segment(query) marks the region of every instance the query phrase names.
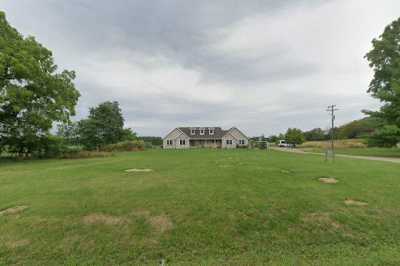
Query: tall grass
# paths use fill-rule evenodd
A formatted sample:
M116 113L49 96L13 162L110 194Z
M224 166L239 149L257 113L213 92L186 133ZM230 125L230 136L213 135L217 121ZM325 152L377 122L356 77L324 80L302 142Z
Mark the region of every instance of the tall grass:
M366 148L367 146L364 139L343 139L341 140L334 140L335 149L336 148ZM322 149L326 149L330 147L331 143L329 140L327 141L309 141L302 144L297 147L301 148L305 148Z

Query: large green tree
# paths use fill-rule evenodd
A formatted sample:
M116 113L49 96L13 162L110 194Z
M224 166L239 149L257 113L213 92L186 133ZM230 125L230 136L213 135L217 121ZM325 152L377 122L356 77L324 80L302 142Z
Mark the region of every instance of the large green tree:
M383 104L379 112L367 112L382 119L387 123L400 127L400 18L399 18L386 27L383 33L379 38L372 41L373 49L368 53L366 55L370 65L374 72L374 76L369 86L368 92L374 97L380 100Z
M0 146L7 146L9 150L18 153L31 153L41 149L42 145L49 136L49 131L55 121L65 122L69 120L70 116L75 114L75 106L80 95L73 83L75 76L73 71L58 71L51 52L39 43L32 37L24 37L8 23L4 13L0 11Z
M78 145L80 144L79 127L79 123L77 122L67 122L69 123L59 124L57 129L56 136L57 136L62 139L65 144L70 145Z
M376 130L368 139L368 146L388 147L392 147L396 145L396 144L400 142L400 128L395 125L386 125Z
M81 143L89 149L94 149L99 148L108 144L116 143L122 140L126 137L127 131L123 129L124 121L120 107L118 102L108 102L110 101L99 104L97 107L90 108L89 113L89 118L79 121L79 135Z
M288 143L295 144L302 144L305 140L304 136L301 130L299 129L293 128L289 128L286 133L285 136L285 138Z

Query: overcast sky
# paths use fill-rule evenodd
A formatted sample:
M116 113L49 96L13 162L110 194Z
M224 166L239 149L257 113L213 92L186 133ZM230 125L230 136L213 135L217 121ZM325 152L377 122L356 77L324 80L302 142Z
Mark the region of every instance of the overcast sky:
M179 126L236 126L251 136L263 134L267 135L284 131L289 127L297 127L304 130L316 127L326 128L329 124L329 118L325 110L328 104L337 104L340 109L336 121L340 124L362 117L361 109L376 109L380 104L366 93L372 74L363 55L371 48L371 40L381 34L385 26L399 16L400 0L280 0L195 0L166 0L150 1L118 0L114 1L98 0L0 0L0 9L6 12L8 21L24 35L32 35L53 52L60 69L71 69L77 72L76 86L82 95L79 101L77 119L87 116L89 107L108 100L120 102L127 126L132 128L141 135L165 135L171 128Z

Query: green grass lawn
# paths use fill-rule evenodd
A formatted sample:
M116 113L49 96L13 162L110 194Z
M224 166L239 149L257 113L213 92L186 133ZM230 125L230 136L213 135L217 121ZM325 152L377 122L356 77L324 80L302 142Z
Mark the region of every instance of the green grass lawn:
M400 164L338 158L335 163L324 163L322 156L295 154L272 151L240 150L206 150L172 151L155 150L135 153L122 153L112 157L76 160L52 160L0 163L0 211L19 206L26 206L26 209L0 215L0 265L18 264L23 265L117 265L156 265L162 257L168 265L258 265L262 264L283 265L398 265L400 261ZM319 177L333 177L340 181L335 184L319 183ZM368 203L364 206L344 204L346 199ZM151 172L124 172L132 168L151 168Z
M400 158L400 148L336 148L335 151L338 154L354 155L359 156L366 156L381 157L396 158ZM302 150L312 152L317 152L324 153L326 149L316 148L301 148Z

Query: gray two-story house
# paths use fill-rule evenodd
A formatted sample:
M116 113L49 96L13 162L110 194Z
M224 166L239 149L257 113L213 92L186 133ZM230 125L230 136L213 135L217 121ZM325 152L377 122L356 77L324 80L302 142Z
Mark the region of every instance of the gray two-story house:
M163 140L163 149L176 149L199 148L203 147L206 148L229 148L248 147L249 141L248 137L235 127L233 127L228 130L224 130L220 127L178 127L171 131Z

